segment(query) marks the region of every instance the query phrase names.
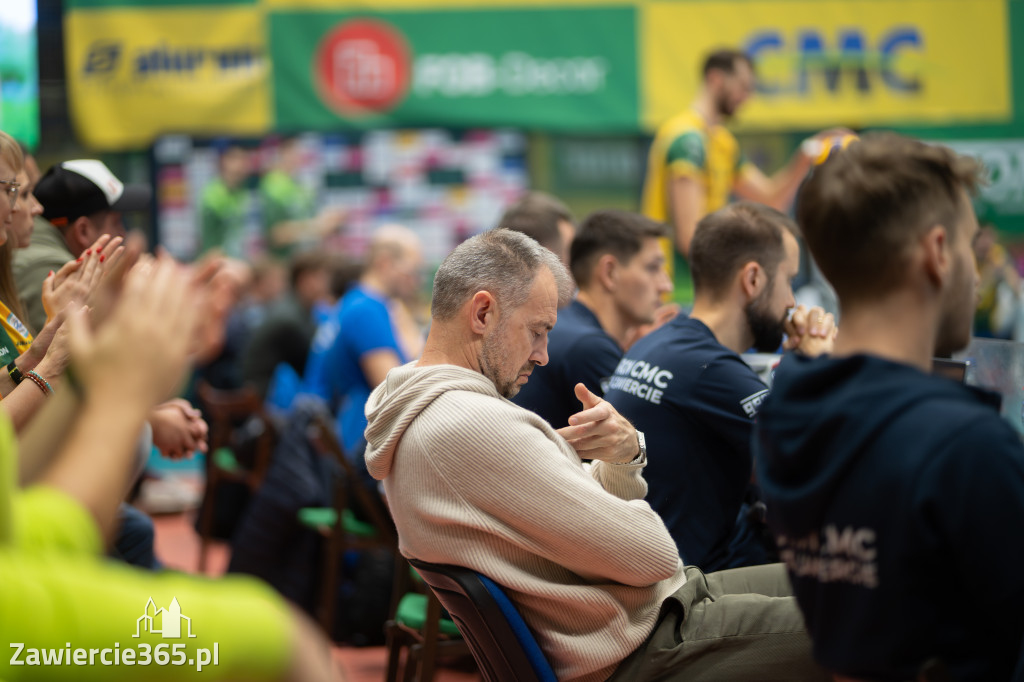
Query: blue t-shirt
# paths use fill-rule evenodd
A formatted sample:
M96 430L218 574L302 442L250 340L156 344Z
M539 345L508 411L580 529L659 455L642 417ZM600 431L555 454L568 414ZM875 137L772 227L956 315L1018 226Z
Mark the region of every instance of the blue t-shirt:
M318 396L327 403L331 404L331 395L329 381L326 368L327 356L337 337L340 327L340 319L341 299L332 306L314 310L314 314L317 321L317 328L312 341L302 379L302 392Z
M649 458L644 476L650 488L646 499L661 516L674 539L684 563L709 571L767 562L764 547L745 522L745 500L752 473L751 435L755 416L769 389L737 354L720 344L705 323L682 315L638 341L618 364L605 397L645 435Z
M583 409L574 392L575 385L581 382L596 395L601 396L612 373L622 356L622 351L614 339L604 331L594 313L579 301L574 301L558 312L557 322L549 334L548 350L549 360L547 364L534 369L528 382L512 400L517 404L538 414L556 429L568 426L568 418Z
M1024 449L1017 433L998 413L998 397L899 363L864 354L837 358L786 358L776 372L771 396L763 404L755 437L758 476L768 507L768 523L775 534L812 641L815 659L830 670L856 679L915 680L924 661L942 659L952 680L1016 680L1024 634L1024 545L1016 534L1024 524Z
M331 405L338 405L338 424L343 445L350 452L362 439L367 422L364 411L366 401L372 389L368 384L360 365L361 359L370 352L392 349L403 363L407 361L397 342L386 300L375 292L356 285L343 297L339 305L336 336L326 355L324 367Z

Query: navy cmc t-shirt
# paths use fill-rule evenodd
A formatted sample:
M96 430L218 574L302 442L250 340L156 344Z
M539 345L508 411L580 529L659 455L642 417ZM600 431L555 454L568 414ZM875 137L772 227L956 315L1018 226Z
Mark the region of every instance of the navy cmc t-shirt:
M815 660L831 671L860 680L916 680L923 662L939 658L948 669L948 679L961 681L1022 680L1021 642L1024 637L1024 546L1018 534L1024 525L1024 450L1017 432L998 414L999 397L879 356L855 355L831 358L787 358L776 371L771 398L765 401L754 443L759 478L769 509L768 517L813 642Z
M574 391L575 384L582 382L591 392L599 396L603 395L608 380L622 356L622 351L614 339L604 331L594 313L580 302L574 301L558 312L556 324L549 334L548 350L549 360L547 365L534 368L529 380L511 401L538 414L556 429L568 426L568 418L583 409Z
M682 315L638 341L622 359L612 377L605 398L645 434L649 460L644 474L649 486L647 500L660 515L675 540L684 563L709 571L765 563L768 559L762 545L741 515L752 472L751 434L758 409L769 389L739 355L720 344L705 323Z

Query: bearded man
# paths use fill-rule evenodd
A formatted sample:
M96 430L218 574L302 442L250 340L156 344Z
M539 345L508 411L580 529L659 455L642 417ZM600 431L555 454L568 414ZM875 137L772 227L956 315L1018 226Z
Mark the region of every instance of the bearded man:
M819 308L791 310L795 305L791 282L800 268L796 223L778 211L756 203L738 202L705 217L698 225L690 251L695 293L692 315L679 317L636 343L620 362L604 397L645 434L650 453L648 470L648 502L662 516L679 549L683 561L708 571L763 564L773 559L769 540L767 548L758 518L747 510L758 507L758 494L751 480L753 466L751 436L756 414L769 389L739 355L750 349L771 353L779 349L787 333L786 348L812 356L830 350L835 333L834 319Z
M692 305L694 294L688 261L692 240L698 220L725 206L733 196L785 210L790 206L814 159L821 151L821 141L837 131L823 131L798 147L788 162L769 177L742 153L738 142L726 126L755 92L755 65L747 54L737 49L719 49L709 53L702 64L701 83L690 107L666 120L658 129L650 149L642 202L642 212L652 219L671 225L674 258L670 263L674 277L673 299L685 307Z

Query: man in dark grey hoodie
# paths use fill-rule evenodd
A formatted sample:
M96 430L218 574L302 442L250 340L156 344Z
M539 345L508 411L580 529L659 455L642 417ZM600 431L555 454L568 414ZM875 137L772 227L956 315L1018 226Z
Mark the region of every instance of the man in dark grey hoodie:
M1006 680L1015 674L1024 628L1024 545L1005 530L1024 527L1024 449L1015 431L1000 418L991 395L930 374L932 359L964 347L969 340L978 283L971 246L977 227L969 196L978 183L979 165L949 150L890 134L865 137L818 168L802 192L797 216L810 250L839 297L844 323L831 358L787 358L777 370L773 391L761 408L755 450L758 472L774 532L812 636L816 661L845 679L916 680L924 667L939 665L956 680Z

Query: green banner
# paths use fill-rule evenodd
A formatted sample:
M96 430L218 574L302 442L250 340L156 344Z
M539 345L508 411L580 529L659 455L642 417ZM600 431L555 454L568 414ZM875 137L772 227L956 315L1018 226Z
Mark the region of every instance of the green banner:
M224 5L248 5L255 6L259 4L260 0L62 0L66 11L75 10L82 10L128 8L196 7L206 7Z
M401 124L459 126L515 126L562 131L628 131L636 129L638 117L636 14L633 7L592 7L576 9L529 9L392 12L385 16L362 13L289 12L271 13L269 22L276 124L279 129L327 129L340 126L363 128Z
M951 147L959 153L975 157L985 166L987 183L981 187L975 201L975 208L980 220L992 222L1009 231L1020 232L1024 222L1024 140L1019 139L999 140L943 140L942 143Z

